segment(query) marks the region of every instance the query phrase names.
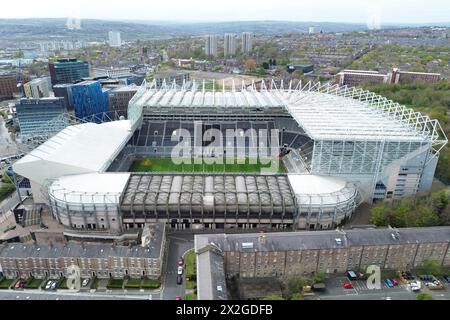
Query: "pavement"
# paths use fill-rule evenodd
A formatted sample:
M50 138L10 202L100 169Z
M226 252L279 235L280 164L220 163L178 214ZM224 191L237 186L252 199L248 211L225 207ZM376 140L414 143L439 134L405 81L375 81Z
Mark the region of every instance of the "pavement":
M15 143L13 142L7 129L5 126L5 122L3 118L3 117L0 116L0 156L16 154L18 151L18 149Z
M160 296L148 295L133 295L129 294L109 293L98 293L76 292L77 293L69 292L62 292L58 291L54 292L40 291L36 290L32 291L23 290L25 291L5 290L0 290L0 301L7 300L158 300Z
M176 280L177 276L178 262L179 258L187 251L194 248L194 234L169 234L167 239L168 243L168 252L165 267L165 271L163 271L163 287L161 295L161 299L168 300L174 300L177 295L184 298L186 289L185 282L185 271L183 274L183 281L181 285L177 285Z

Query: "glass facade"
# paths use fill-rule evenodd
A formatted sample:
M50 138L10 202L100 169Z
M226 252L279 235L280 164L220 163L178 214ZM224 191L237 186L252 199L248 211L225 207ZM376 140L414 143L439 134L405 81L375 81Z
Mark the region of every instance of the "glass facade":
M96 81L85 81L75 85L71 88L72 102L76 118L77 117L83 119L97 114L101 114L109 111L109 99L107 90L102 89L100 82ZM101 118L99 115L99 122Z
M21 99L17 105L16 103L16 109L18 121L22 138L30 138L35 136L48 134L50 131L54 132L58 132L68 126L67 118L61 117L66 111L64 98L45 98L43 99Z
M89 67L88 63L74 59L61 59L54 63L49 63L49 68L51 79L52 85L58 84L73 83L89 76Z

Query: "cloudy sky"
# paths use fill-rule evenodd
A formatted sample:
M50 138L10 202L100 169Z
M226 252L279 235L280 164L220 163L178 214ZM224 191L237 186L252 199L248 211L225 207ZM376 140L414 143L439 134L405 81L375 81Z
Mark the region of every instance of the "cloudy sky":
M444 0L171 0L167 1L155 0L20 0L17 1L1 1L0 10L0 18L59 17L74 17L117 20L125 19L130 20L200 21L272 20L345 22L368 23L368 24L450 22L450 0Z

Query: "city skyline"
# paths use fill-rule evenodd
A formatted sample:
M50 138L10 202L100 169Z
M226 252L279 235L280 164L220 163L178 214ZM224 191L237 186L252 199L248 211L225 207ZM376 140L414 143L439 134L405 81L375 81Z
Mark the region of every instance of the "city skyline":
M104 2L97 2L93 3L86 0L81 0L69 7L65 6L57 6L58 2L54 0L41 0L39 4L29 1L24 7L23 2L17 3L4 3L0 18L58 18L71 17L83 19L165 21L191 22L257 21L262 20L291 21L318 22L333 22L362 23L375 28L383 24L404 23L418 24L423 23L442 23L449 22L448 13L442 9L446 4L444 0L431 0L425 3L418 0L406 1L402 0L396 1L367 1L345 0L338 3L330 0L324 0L312 3L303 1L294 3L286 0L261 2L257 1L249 1L245 3L234 0L212 6L205 6L205 3L199 0L193 0L191 7L181 6L181 1L175 0L175 6L172 2L170 7L162 3L152 3L149 7L153 10L137 10L137 8L142 7L142 3L136 0L130 0L125 7L118 1L110 1L106 7ZM269 20L267 16L268 9L271 13ZM409 7L408 12L404 11L405 6Z

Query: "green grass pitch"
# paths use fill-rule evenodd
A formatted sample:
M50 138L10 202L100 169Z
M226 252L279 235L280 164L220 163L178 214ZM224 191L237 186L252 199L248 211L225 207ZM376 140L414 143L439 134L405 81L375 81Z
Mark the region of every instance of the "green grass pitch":
M190 173L188 172L197 173L260 173L262 168L269 168L271 164L262 164L258 162L257 164L250 164L247 158L245 164L240 164L236 163L232 164L194 164L193 161L189 164L179 164L181 165L174 164L170 158L146 158L144 159L139 159L134 161L129 171L132 172L138 172L177 173ZM279 163L277 173L285 173L284 167L281 161Z

